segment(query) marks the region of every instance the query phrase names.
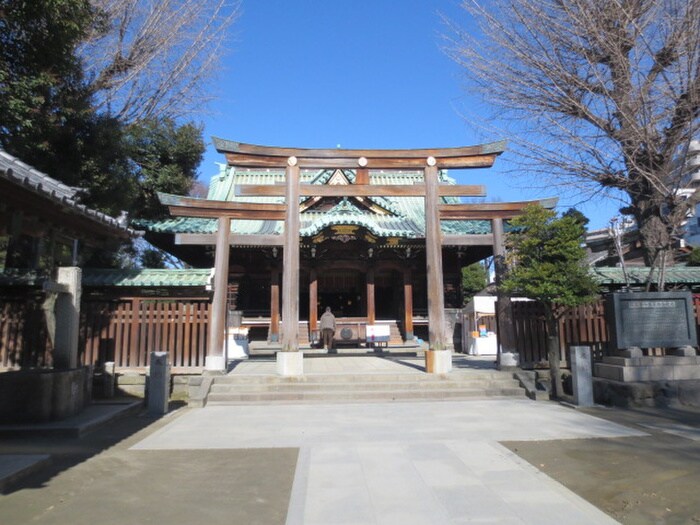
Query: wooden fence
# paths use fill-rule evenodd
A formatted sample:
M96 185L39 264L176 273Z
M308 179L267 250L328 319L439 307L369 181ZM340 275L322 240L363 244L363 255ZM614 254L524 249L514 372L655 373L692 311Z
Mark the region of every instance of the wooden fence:
M150 297L98 297L84 296L81 306L79 357L82 364L100 366L107 361L114 361L117 368L143 368L149 366L149 354L153 351L169 351L172 368L203 368L206 354L210 305L210 299L205 297L154 298ZM41 291L26 288L11 294L3 293L0 297L0 369L51 367L52 346L47 335L46 323L42 305L45 296Z
M169 351L172 367L183 369L203 367L206 354L210 308L210 299L205 297L156 298L152 297L98 297L84 296L81 308L80 351L82 363L100 365L107 361L114 361L117 368L143 368L149 366L149 354L153 351ZM3 293L0 297L0 369L51 366L51 344L48 338L42 305L45 295L37 289L25 289L16 293ZM593 304L567 310L560 321L560 354L564 367L569 363L569 347L579 344L591 346L595 358L600 358L605 351L609 337L606 325L604 300ZM523 367L534 366L547 361L546 348L547 334L542 304L531 301L512 301L516 345ZM694 295L694 303L697 324L700 328L700 295Z
M149 353L155 351L169 351L172 368L203 368L206 354L210 305L209 298L155 298L121 297L122 298L89 300L83 301L81 319L81 345L84 364L100 364L112 360L117 368L141 368L149 366Z
M559 321L560 347L560 358L563 366L568 366L569 360L569 350L572 345L586 345L591 347L595 358L600 358L604 353L609 337L605 319L604 300L593 304L567 309ZM527 367L533 366L547 361L547 330L542 303L531 301L512 301L513 316L516 346L520 356L521 365Z
M49 341L42 306L45 297L42 292L33 289L28 292L18 293L3 293L0 297L0 368L14 368L47 367L51 366L52 352L52 346Z
M559 323L560 337L560 355L563 364L567 366L569 359L569 350L571 346L580 345L586 345L591 347L594 359L599 360L607 350L607 345L610 340L605 317L605 301L601 299L596 303L566 310ZM547 361L546 344L547 331L544 316L544 310L541 304L533 301L512 301L516 343L522 365L528 367ZM693 294L693 302L697 334L700 342L700 294ZM650 349L654 355L664 355L663 349Z

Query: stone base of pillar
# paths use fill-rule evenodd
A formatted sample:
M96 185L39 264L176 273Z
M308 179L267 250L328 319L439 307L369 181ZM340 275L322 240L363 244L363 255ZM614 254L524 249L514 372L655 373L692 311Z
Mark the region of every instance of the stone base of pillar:
M643 350L639 347L634 346L623 349L617 350L617 355L621 357L632 358L639 358L644 357Z
M226 370L226 361L224 356L205 356L205 371L216 371L220 372Z
M670 355L676 356L691 357L697 355L695 348L691 346L684 346L682 347L675 348L670 351Z
M443 374L449 373L452 369L452 352L448 350L425 350L426 373Z
M519 366L519 354L514 352L502 352L499 357L498 366L499 370L511 370Z
M276 366L277 374L283 376L299 376L303 375L303 353L299 350L294 352L277 352L276 357Z

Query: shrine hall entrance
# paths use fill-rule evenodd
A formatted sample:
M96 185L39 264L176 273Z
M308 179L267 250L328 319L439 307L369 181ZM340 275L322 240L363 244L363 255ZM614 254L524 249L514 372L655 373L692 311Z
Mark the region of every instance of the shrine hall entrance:
M318 276L318 317L322 314L328 305L337 318L348 317L363 317L367 316L365 275L359 271L347 269L321 270Z
M354 269L328 269L318 268L317 273L317 318L320 318L326 307L330 307L336 318L368 318L367 287L367 272ZM401 319L404 306L402 275L397 271L388 269L377 271L374 278L375 288L374 302L375 306L375 318L384 320ZM306 279L302 278L300 290L300 312L302 319L309 319L309 293L308 273Z

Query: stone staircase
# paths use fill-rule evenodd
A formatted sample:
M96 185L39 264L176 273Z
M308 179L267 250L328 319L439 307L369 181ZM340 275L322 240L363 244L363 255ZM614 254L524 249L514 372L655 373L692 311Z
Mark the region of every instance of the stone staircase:
M190 406L281 403L378 402L409 400L459 400L492 397L525 397L525 391L510 373L493 370L457 370L445 376L425 374L421 372L403 373L307 375L299 377L284 377L272 375L251 375L233 374L209 378L208 385L202 385L207 392L200 391L199 402L192 402Z

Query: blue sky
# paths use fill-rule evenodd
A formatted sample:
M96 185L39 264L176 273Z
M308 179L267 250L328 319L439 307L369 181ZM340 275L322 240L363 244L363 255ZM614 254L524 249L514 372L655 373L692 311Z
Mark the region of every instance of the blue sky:
M440 13L468 28L470 19L454 0L248 0L242 4L242 13L232 29L231 49L224 59L214 90L216 99L210 106L210 114L203 119L205 139L215 136L242 142L290 147L397 148L449 147L495 141L508 137L485 134L460 116L480 105L478 99L469 96L460 68L443 51L444 35L448 33ZM488 200L523 200L553 195L530 187L538 184L514 173L507 151L490 170L449 171L459 184L486 184ZM617 205L600 200L582 205L569 196L559 202L564 210L575 203L591 219L591 228L604 227ZM215 163L224 161L210 144L200 171L204 182L218 171Z

